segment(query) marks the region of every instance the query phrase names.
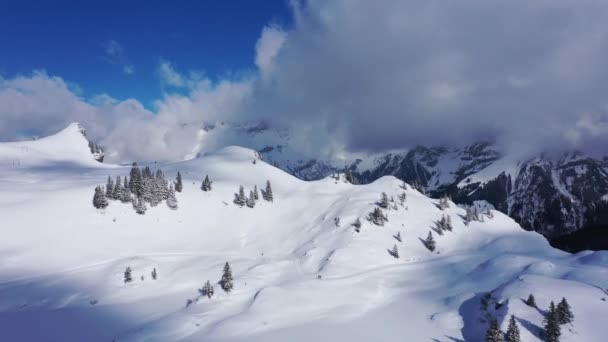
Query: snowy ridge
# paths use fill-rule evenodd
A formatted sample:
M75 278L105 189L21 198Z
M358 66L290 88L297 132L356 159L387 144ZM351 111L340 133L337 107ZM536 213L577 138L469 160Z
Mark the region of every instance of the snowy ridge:
M404 335L416 341L481 341L490 317L498 319L504 332L511 313L517 317L523 341L537 341L547 304L567 296L576 318L574 324L562 327L563 341L602 341L608 328L596 319L608 313L608 252L585 252L573 255L553 249L540 234L525 231L510 218L497 211L465 226L465 210L450 202L448 208L440 210L437 202L388 175L366 185L354 185L331 176L317 181L303 181L258 159L256 151L231 145L192 160L158 165L169 178L181 171L184 188L177 196L179 207L175 212L163 204L148 209L145 215L136 215L130 205L114 201L104 210L96 210L91 203L94 186L104 183L107 176L128 175L129 167L110 167L95 162L82 173L55 171L53 178L36 166L15 181L0 174L0 211L2 236L7 236L0 248L0 338L8 340L115 341L262 341L391 340ZM274 202L260 200L254 208L239 207L231 202L239 186L262 188L268 179L273 185ZM366 219L384 192L395 200L385 212L389 220L382 226L375 226ZM445 214L451 217L454 230L433 234L438 248L431 253L422 242ZM225 294L217 285L224 262L229 261L234 273L234 291ZM210 300L197 294L207 279L215 286L215 294ZM200 186L205 174L214 182L212 192L202 192ZM527 306L521 301L533 292L540 310ZM133 282L124 284L122 275L128 265L133 271ZM482 310L481 299L489 292L491 305ZM359 218L362 224L359 234L351 224ZM400 206L397 197L405 192L407 200ZM387 253L396 245L399 259ZM158 279L151 279L151 270L157 269ZM42 166L46 161L32 161L32 165Z

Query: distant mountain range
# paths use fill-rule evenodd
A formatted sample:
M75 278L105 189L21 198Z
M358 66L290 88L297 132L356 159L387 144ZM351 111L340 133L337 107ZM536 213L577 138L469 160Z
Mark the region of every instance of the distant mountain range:
M541 155L523 160L499 153L491 143L482 142L459 148L418 146L409 150L330 160L299 153L292 148L291 133L286 130L276 130L263 123L240 125L223 123L205 125L200 135L200 141L195 149L199 155L225 145L239 145L257 150L266 161L301 179L308 180L321 179L333 173L350 170L359 183L369 183L385 175L392 175L410 184L419 184L432 196L438 197L447 193L456 203L471 203L477 200L485 200L520 223L525 229L537 231L549 238L565 235L587 226L594 226L608 223L608 157L598 159L579 153L567 153L558 158Z

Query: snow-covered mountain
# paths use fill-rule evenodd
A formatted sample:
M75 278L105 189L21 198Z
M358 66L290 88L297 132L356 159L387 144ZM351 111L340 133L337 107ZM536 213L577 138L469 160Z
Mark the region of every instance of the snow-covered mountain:
M419 146L409 150L367 155L347 155L340 158L324 158L308 154L297 153L292 145L290 132L286 130L275 130L267 125L255 123L247 125L224 124L207 126L195 150L200 151L212 150L222 146L234 144L258 150L266 161L301 179L308 180L322 179L334 173L350 170L360 183L369 183L389 174L412 184L420 184L426 191L435 196L448 194L458 203L471 203L476 200L485 200L520 223L524 228L537 231L548 237L563 235L589 225L606 224L608 219L603 213L608 210L608 204L602 198L608 197L608 158L597 159L578 153L566 154L560 158L551 158L543 155L524 159L499 153L491 143L483 142L461 148L431 147Z
M177 193L178 210L171 210L163 203L138 216L130 204L114 200L103 210L92 206L93 190L110 176L128 176L131 168L97 163L89 154L69 149L83 136L72 126L58 135L36 141L36 153L21 154L19 171L13 164L0 163L0 233L0 339L12 341L320 341L336 340L367 341L409 340L416 341L480 341L493 318L505 332L510 315L515 316L523 341L538 341L548 303L567 297L575 317L574 323L562 325L562 341L603 341L608 329L599 318L608 314L608 252L567 253L552 248L540 234L523 230L509 217L494 210L465 225L466 210L451 202L443 209L433 200L392 176L381 177L369 184L352 185L341 176L305 182L261 160L255 150L229 146L187 161L152 165L172 178L179 170L183 178L183 191ZM264 188L267 180L272 184L274 202L259 200L253 208L239 207L232 201L240 186ZM381 227L365 219L377 207L383 192L395 200L382 212L389 219ZM218 284L225 261L230 263L234 278L234 290L224 293ZM0 144L0 160L10 160L16 153L12 144ZM215 295L208 299L197 292L208 279L215 286ZM199 188L206 174L212 179L212 190L206 193ZM436 229L443 216L452 220L452 230ZM437 247L432 252L424 242L431 231ZM533 293L538 307L530 307L522 301ZM131 268L133 281L124 282L126 267ZM70 156L60 157L60 151L69 151ZM352 225L359 219L360 229Z

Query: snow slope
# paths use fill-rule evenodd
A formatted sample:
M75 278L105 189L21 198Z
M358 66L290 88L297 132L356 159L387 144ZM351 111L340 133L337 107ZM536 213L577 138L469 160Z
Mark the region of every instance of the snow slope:
M79 132L71 126L59 135L30 143L27 157L21 156L20 172L3 162L0 168L0 235L0 340L19 341L275 341L344 340L481 341L489 318L496 317L505 331L509 315L516 315L524 341L537 341L543 313L549 303L567 296L576 318L574 324L562 327L563 341L603 341L608 329L598 318L608 315L608 252L584 252L574 255L552 249L540 234L523 231L512 219L500 213L465 226L460 217L466 212L453 204L442 212L433 200L408 187L406 205L387 211L389 222L380 228L364 219L384 192L395 198L404 191L396 178L388 176L366 185L353 185L331 178L306 183L257 159L255 151L231 146L190 161L157 165L171 178L180 170L184 179L184 191L177 194L180 209L173 211L163 204L149 209L144 216L136 215L130 205L113 201L106 210L96 210L91 204L94 186L104 183L107 176L127 175L130 169L90 162L90 154L60 153L75 147ZM262 188L269 179L274 189L274 203L260 201L254 208L240 208L231 202L239 186ZM226 260L232 264L236 287L226 294L216 285L214 298L200 298L197 291L207 279L216 284ZM444 213L451 216L455 230L436 237L437 250L431 253L421 242ZM14 157L16 143L0 144L0 161ZM212 192L202 192L199 185L207 173L214 182ZM122 279L126 266L133 268L134 281L125 285ZM540 309L528 307L522 301L533 292ZM359 217L363 224L359 234L351 225ZM490 292L490 304L482 309L481 298ZM388 252L396 244L401 257L393 258ZM153 267L159 272L157 281L149 277ZM402 243L393 237L400 232ZM340 217L340 227L333 222Z

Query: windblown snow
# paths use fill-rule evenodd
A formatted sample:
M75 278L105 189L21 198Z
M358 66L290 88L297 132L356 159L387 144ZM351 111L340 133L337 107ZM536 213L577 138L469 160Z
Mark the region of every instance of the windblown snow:
M608 328L602 319L608 316L608 252L585 252L570 254L551 248L541 235L521 229L513 220L497 211L465 226L465 210L450 202L449 209L439 210L437 203L388 175L369 185L354 185L332 177L307 183L257 159L254 151L238 147L228 147L189 161L149 165L161 169L172 180L179 170L184 178L183 192L177 194L179 210L170 210L164 203L148 209L145 215L137 215L129 204L112 201L104 211L92 207L93 190L110 176L128 176L130 168L95 162L76 123L56 135L33 142L0 143L0 233L0 340L13 341L370 341L481 341L491 319L496 318L505 332L510 315L515 315L524 341L538 341L548 303L567 297L575 316L575 323L562 326L562 341L604 341ZM236 206L232 201L241 184L247 192L255 186L262 189L268 180L273 184L274 202L260 200L254 208ZM395 199L394 208L385 211L389 222L376 227L366 219L383 192ZM441 235L433 232L438 249L431 253L422 242L443 215L450 215L454 229ZM234 291L226 293L217 285L225 262L231 263L234 277ZM208 279L215 287L215 295L210 300L197 292ZM206 174L213 180L213 190L205 193L199 188ZM528 307L523 300L533 293L539 308ZM127 267L132 268L133 282L125 283L122 276ZM401 206L396 198L405 191L407 200ZM358 233L351 224L359 218L362 224ZM396 245L399 259L388 254ZM157 269L157 280L152 279L151 270Z

